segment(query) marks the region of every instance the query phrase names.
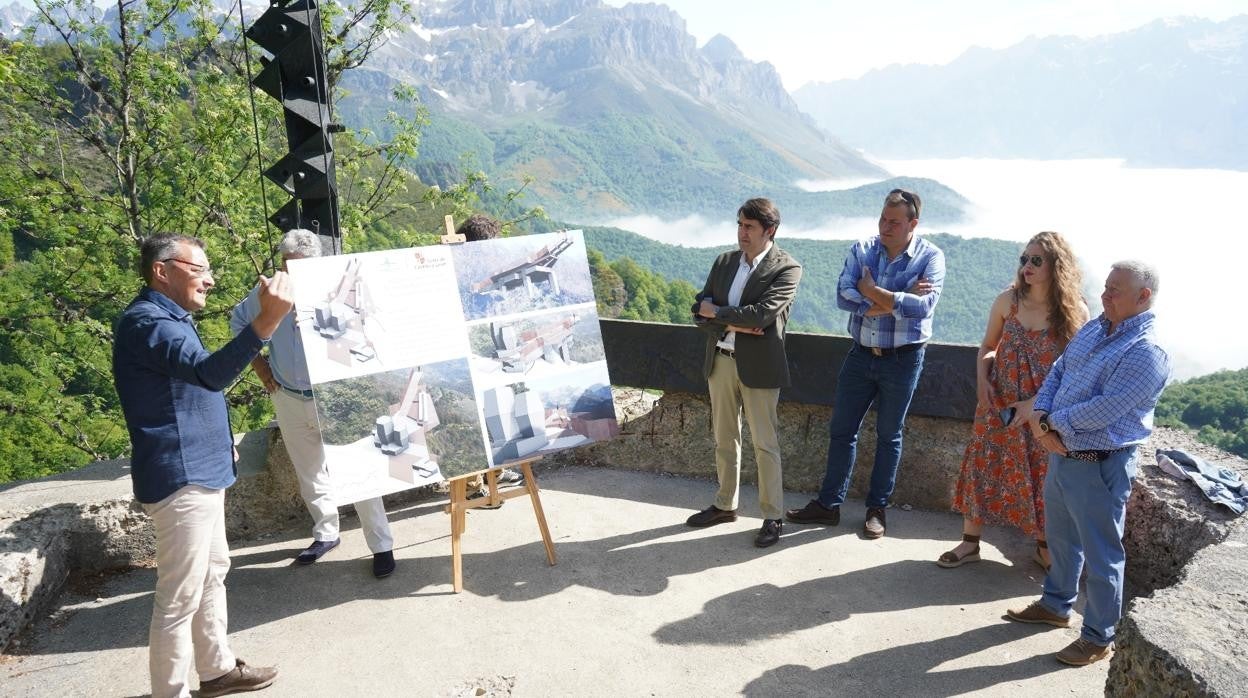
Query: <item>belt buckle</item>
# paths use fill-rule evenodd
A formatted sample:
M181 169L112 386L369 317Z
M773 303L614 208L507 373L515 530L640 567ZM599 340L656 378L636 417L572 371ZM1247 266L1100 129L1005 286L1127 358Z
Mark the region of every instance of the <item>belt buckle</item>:
M882 349L878 347L868 347L873 355L879 357L883 357L884 353Z

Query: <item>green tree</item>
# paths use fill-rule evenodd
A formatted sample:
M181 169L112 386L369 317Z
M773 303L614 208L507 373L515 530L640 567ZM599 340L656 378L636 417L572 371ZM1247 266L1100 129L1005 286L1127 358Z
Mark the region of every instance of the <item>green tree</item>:
M254 130L246 65L258 58L258 48L244 54L236 22L215 16L209 0L119 0L104 17L89 0L34 0L37 24L16 41L0 40L0 184L0 413L0 479L35 477L122 453L129 447L111 380L112 323L140 286L135 271L139 241L156 232L171 231L197 235L208 242L218 285L198 323L206 346L217 347L229 338L225 315L271 263L274 232L267 225L261 187L269 186L271 204L283 200L275 186L258 184L261 164L275 162L286 149L278 103L264 98L254 100L259 131ZM349 241L393 243L371 237L394 221L433 208L405 168L416 157L421 113L408 94L398 93L384 142L366 131L336 136L342 216ZM353 4L322 2L331 82L366 59L409 14L409 4L398 0L361 0ZM270 417L268 402L253 381L230 395L236 429L250 427Z
M1162 426L1183 428L1195 431L1199 440L1240 456L1248 458L1248 368L1235 371L1222 371L1169 385L1163 393L1156 408L1156 423Z

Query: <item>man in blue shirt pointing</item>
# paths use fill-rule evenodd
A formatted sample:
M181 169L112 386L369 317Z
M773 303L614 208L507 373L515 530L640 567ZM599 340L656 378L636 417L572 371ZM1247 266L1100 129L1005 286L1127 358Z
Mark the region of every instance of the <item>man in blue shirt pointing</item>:
M1042 598L1023 609L1007 611L1010 620L1067 627L1084 566L1087 570L1086 601L1080 637L1055 655L1058 661L1079 667L1108 657L1121 613L1125 564L1124 533L1126 505L1137 466L1136 449L1152 432L1154 408L1170 374L1169 355L1156 344L1152 307L1159 285L1157 270L1141 262L1125 261L1113 265L1101 296L1104 312L1081 328L1052 367L1036 396L1029 424L1039 444L1051 453L1044 488L1047 537L1052 564L1045 579Z
M935 307L941 294L945 273L945 257L938 247L915 234L923 204L917 194L897 188L886 196L878 226L879 234L852 247L838 282L838 307L849 312L848 332L855 341L838 374L824 481L818 496L801 509L788 510L785 518L794 523L840 524L840 505L845 501L856 457L857 438L864 418L873 401L876 406L876 446L863 533L869 539L881 538L886 531L885 510L894 489L901 456L904 421L923 366L926 342L931 340Z
M189 675L193 664L200 678L200 695L209 697L265 688L278 674L275 668L249 666L233 654L228 646L225 577L230 565L224 518L224 492L236 479L233 442L223 390L236 380L292 307L293 296L285 272L261 280L260 311L253 322L222 348L210 354L203 346L190 315L203 308L214 281L202 240L183 235L156 235L141 244L141 270L146 286L124 311L116 326L113 362L115 383L132 444L131 471L135 495L153 521L156 534L157 579L149 635L149 663L153 698L190 697Z

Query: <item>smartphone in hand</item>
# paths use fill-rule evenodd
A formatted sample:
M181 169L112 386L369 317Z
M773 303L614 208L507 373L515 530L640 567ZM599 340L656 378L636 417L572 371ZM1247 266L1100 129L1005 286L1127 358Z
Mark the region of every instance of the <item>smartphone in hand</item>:
M1012 406L1008 406L1001 411L1000 416L1002 423L1007 426L1012 422L1016 412L1016 408Z

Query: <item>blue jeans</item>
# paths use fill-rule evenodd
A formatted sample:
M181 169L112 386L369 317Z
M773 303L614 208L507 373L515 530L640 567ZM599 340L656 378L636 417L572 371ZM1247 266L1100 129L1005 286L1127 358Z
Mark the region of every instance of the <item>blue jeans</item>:
M902 427L923 366L925 347L909 352L880 357L855 344L847 356L839 373L830 428L830 437L825 478L817 498L824 507L838 506L845 501L856 457L856 448L860 427L870 405L875 401L877 413L876 427L877 433L875 460L866 505L870 507L885 507L893 492L902 449Z
M1122 541L1125 526L1126 506L1137 464L1134 446L1116 452L1099 464L1069 459L1051 453L1044 488L1047 542L1052 564L1043 586L1042 605L1053 613L1068 616L1077 597L1081 568L1087 565L1086 600L1081 637L1099 646L1107 646L1114 640L1116 622L1121 618L1125 561L1125 551Z

